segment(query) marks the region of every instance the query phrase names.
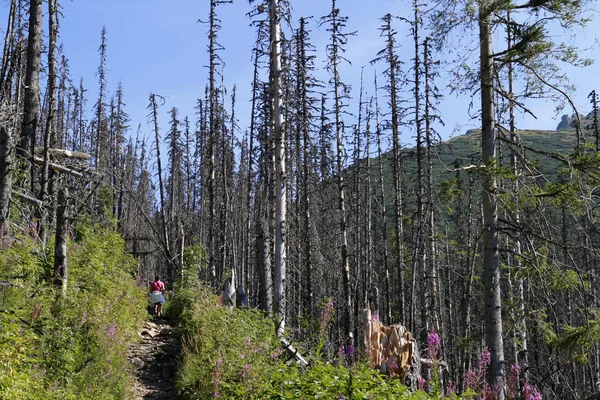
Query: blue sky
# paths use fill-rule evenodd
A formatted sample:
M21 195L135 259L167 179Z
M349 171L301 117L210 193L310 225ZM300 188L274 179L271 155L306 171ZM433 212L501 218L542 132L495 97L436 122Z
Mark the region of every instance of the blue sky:
M61 38L73 78L77 83L82 76L88 92L88 106L94 105L97 85L96 71L99 61L98 49L102 26L106 25L108 41L107 63L109 88L113 94L120 79L123 83L128 112L131 117L132 133L140 122L144 133L151 131L146 122L148 98L150 91L164 96L167 102L161 109L161 128L166 129L171 107L179 108L181 116L187 115L193 120L194 107L197 98L203 97L207 78L207 26L196 21L208 19L209 0L61 0L64 18L61 22ZM346 55L354 64L342 68L342 80L353 85L353 96L357 99L361 67L365 66L364 72L370 95L374 69L368 64L383 46L378 29L381 17L386 13L409 17L410 10L405 2L394 0L338 0L338 6L348 18L348 31L357 31L357 36L350 38ZM235 0L235 4L225 4L218 7L218 14L223 23L218 40L226 49L220 54L225 63L225 82L230 94L233 84L237 84L238 96L236 115L243 130L248 124L250 91L252 75L251 49L255 38L255 33L246 14L250 9L247 1ZM470 119L467 111L469 96L458 97L448 94L439 106L447 126L439 129L442 137L446 139L478 126L479 121ZM301 16L315 16L311 24L312 41L319 51L317 67L324 68L324 51L329 39L325 27L318 27L315 19L330 12L331 2L323 0L292 0L294 22ZM527 104L538 116L537 122L531 118L519 118L519 128L554 129L558 121L554 119L554 104L538 99ZM589 110L586 97L600 73L599 65L595 65L586 69L569 72L572 81L579 89L574 98L581 110ZM413 51L406 26L397 23L398 40L406 44L399 50L407 61ZM576 37L576 42L587 48L598 36L597 24L592 22L589 29ZM0 26L4 29L9 0L0 0ZM438 86L443 87L447 81L443 72L438 81ZM401 138L406 145L411 143L410 133ZM328 79L325 72L320 72L322 78ZM589 52L588 57L594 58L595 54Z

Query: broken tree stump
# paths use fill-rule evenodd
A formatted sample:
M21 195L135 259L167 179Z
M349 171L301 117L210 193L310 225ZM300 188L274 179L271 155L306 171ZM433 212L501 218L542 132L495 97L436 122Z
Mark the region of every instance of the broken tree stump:
M364 334L365 346L371 366L378 368L380 372L390 376L402 379L406 378L413 364L413 357L415 341L410 332L403 326L399 324L388 326L383 325L378 319L373 319L371 313L370 309L364 309Z

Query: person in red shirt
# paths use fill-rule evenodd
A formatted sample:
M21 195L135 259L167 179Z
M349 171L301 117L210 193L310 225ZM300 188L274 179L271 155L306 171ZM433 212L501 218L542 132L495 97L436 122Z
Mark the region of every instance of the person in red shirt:
M149 297L150 299L150 303L154 310L154 315L160 317L162 316L162 307L166 302L164 295L165 288L164 283L160 280L159 276L155 276L155 281L151 283L150 288L150 292Z

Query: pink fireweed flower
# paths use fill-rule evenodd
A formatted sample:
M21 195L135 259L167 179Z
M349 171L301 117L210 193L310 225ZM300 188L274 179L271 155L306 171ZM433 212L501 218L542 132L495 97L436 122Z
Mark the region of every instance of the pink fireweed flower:
M507 393L510 398L517 398L519 395L519 386L520 370L520 366L517 362L511 365L511 368L508 374L507 383Z
M251 364L246 364L243 369L240 373L240 375L243 377L241 378L245 378L250 370L251 370Z
M280 355L281 354L281 350L280 348L276 348L271 354L271 359L273 360L277 359Z
M418 388L418 390L425 391L426 381L423 377L419 376L417 380Z
M487 347L482 350L482 351L480 356L478 360L478 365L480 370L483 371L487 371L487 368L490 366L491 362L491 355L488 348Z
M436 332L434 328L429 334L427 339L428 345L428 350L430 358L433 359L437 358L438 353L440 349L440 338L438 334Z
M112 324L109 327L107 332L108 336L110 339L114 339L115 338L116 330L116 325Z
M325 332L330 321L333 311L333 301L330 297L324 308L321 315L320 330L322 336Z
M542 400L542 396L540 392L535 388L533 387L527 382L524 387L523 394L523 398L526 400Z
M542 394L539 392L534 388L533 390L532 388L532 393L530 394L528 399L526 400L542 400Z
M454 394L457 392L456 388L452 382L453 381L449 381L447 386L446 387L445 392L447 395Z

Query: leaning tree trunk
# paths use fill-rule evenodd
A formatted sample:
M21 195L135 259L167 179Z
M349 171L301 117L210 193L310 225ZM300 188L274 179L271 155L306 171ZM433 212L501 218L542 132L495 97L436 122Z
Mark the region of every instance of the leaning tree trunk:
M492 41L492 15L489 5L482 1L479 5L480 70L481 90L481 103L482 123L481 148L482 162L488 168L482 179L483 231L483 268L485 308L486 344L490 351L491 361L488 377L489 384L497 389L497 393L500 400L504 400L504 374L503 369L504 357L503 350L501 297L498 240L498 221L496 191L496 181L493 170L496 160L495 117L494 112L494 61Z

